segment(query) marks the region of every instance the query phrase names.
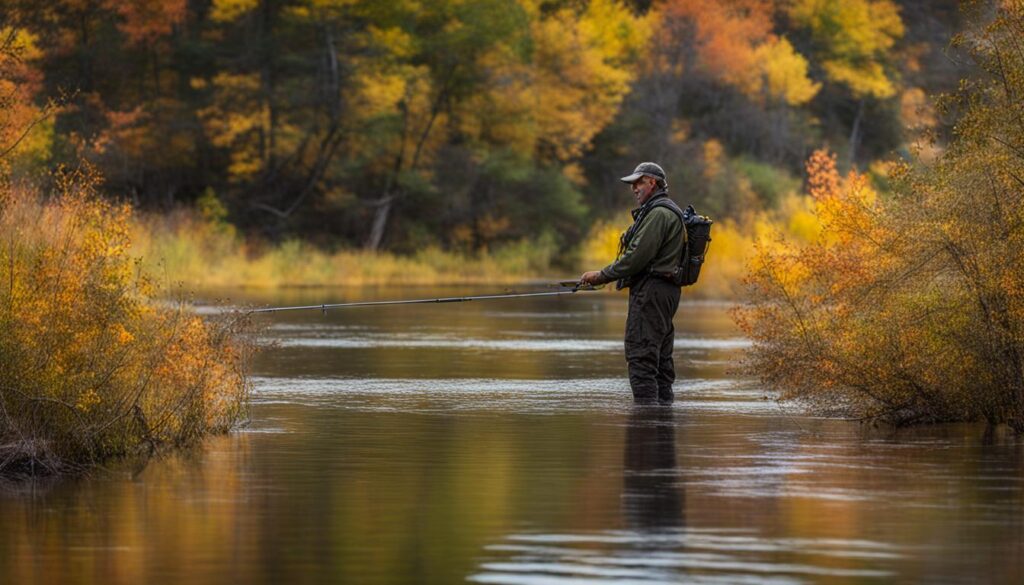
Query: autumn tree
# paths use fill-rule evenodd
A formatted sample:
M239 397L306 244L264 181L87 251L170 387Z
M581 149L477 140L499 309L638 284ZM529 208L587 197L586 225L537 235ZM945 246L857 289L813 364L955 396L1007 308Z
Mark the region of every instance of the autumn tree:
M355 61L352 86L347 94L356 129L346 147L349 160L360 161L367 173L357 200L373 209L366 246L374 249L383 243L389 225L401 225L403 234L424 233L409 221L430 226L429 232L447 234L450 243L475 248L496 241L519 238L558 226L574 228L584 211L576 185L581 178L574 165L597 132L612 119L632 79L629 66L643 46L634 15L613 0L597 0L582 7L545 11L530 3L498 0L469 4L441 2L372 9L375 24L359 36L367 51Z
M475 93L486 91L485 74L478 56L503 49L514 54L523 51L520 45L526 38L527 16L517 2L501 0L465 4L440 0L426 3L393 4L386 7L369 4L365 9L375 24L361 35L368 54L358 60L355 85L352 92L354 119L362 128L359 143L370 147L352 154L364 159L374 173L369 177L374 190L363 193L373 211L365 246L375 250L381 245L396 207L416 207L416 198L429 198L433 189L429 180L438 153L456 130L454 117L461 104ZM367 145L365 138L371 131L375 136Z
M460 201L464 219L454 217L455 229L468 232L476 245L502 236L506 239L526 236L523 226L534 225L572 240L585 209L579 189L585 181L579 163L597 133L613 120L635 77L634 64L645 47L651 20L636 16L620 4L610 0L596 0L582 9L567 7L545 13L527 4L528 25L523 53L515 54L506 44L483 56L480 66L488 73L484 91L472 97L458 109L459 134L465 141L463 160L480 160L479 166L471 163L464 186L465 198ZM494 228L506 223L498 234Z

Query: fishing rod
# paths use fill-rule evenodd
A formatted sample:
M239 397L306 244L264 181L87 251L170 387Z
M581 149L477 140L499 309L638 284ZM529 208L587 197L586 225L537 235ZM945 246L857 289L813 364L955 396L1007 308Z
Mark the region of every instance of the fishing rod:
M448 297L399 300L373 301L297 306L275 307L250 310L246 313L271 313L283 311L320 309L324 314L329 309L375 306L417 304L465 302L484 300L567 295L582 291L592 291L599 290L603 285L596 286L575 281L564 281L556 284L564 290L539 292L519 293L514 292L499 294Z

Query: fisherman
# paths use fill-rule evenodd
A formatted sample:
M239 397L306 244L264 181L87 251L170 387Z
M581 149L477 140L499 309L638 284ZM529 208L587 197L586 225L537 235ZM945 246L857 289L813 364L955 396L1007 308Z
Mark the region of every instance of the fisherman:
M617 281L617 289L629 288L629 307L625 330L625 354L634 402L638 404L671 404L674 396L672 387L675 377L672 355L674 338L673 318L677 310L680 298L680 287L665 277L679 264L686 236L681 217L674 210L679 207L668 198L666 174L660 166L652 162L642 162L633 173L620 179L629 185L639 207L631 212L635 223L621 236L619 257L600 271L588 271L581 275L581 283L595 285Z

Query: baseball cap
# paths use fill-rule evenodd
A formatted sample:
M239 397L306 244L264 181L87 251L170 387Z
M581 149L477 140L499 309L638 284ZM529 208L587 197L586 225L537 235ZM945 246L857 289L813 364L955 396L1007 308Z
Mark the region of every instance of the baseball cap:
M658 164L651 162L641 162L635 169L633 173L620 179L623 183L633 183L643 176L649 176L658 180L667 182L665 172Z

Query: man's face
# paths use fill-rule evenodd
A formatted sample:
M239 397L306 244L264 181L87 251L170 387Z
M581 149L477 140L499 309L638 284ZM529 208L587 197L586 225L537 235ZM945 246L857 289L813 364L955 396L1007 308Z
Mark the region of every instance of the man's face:
M653 178L647 176L643 176L633 183L632 182L631 188L638 205L643 205L650 197L655 190L656 182Z

